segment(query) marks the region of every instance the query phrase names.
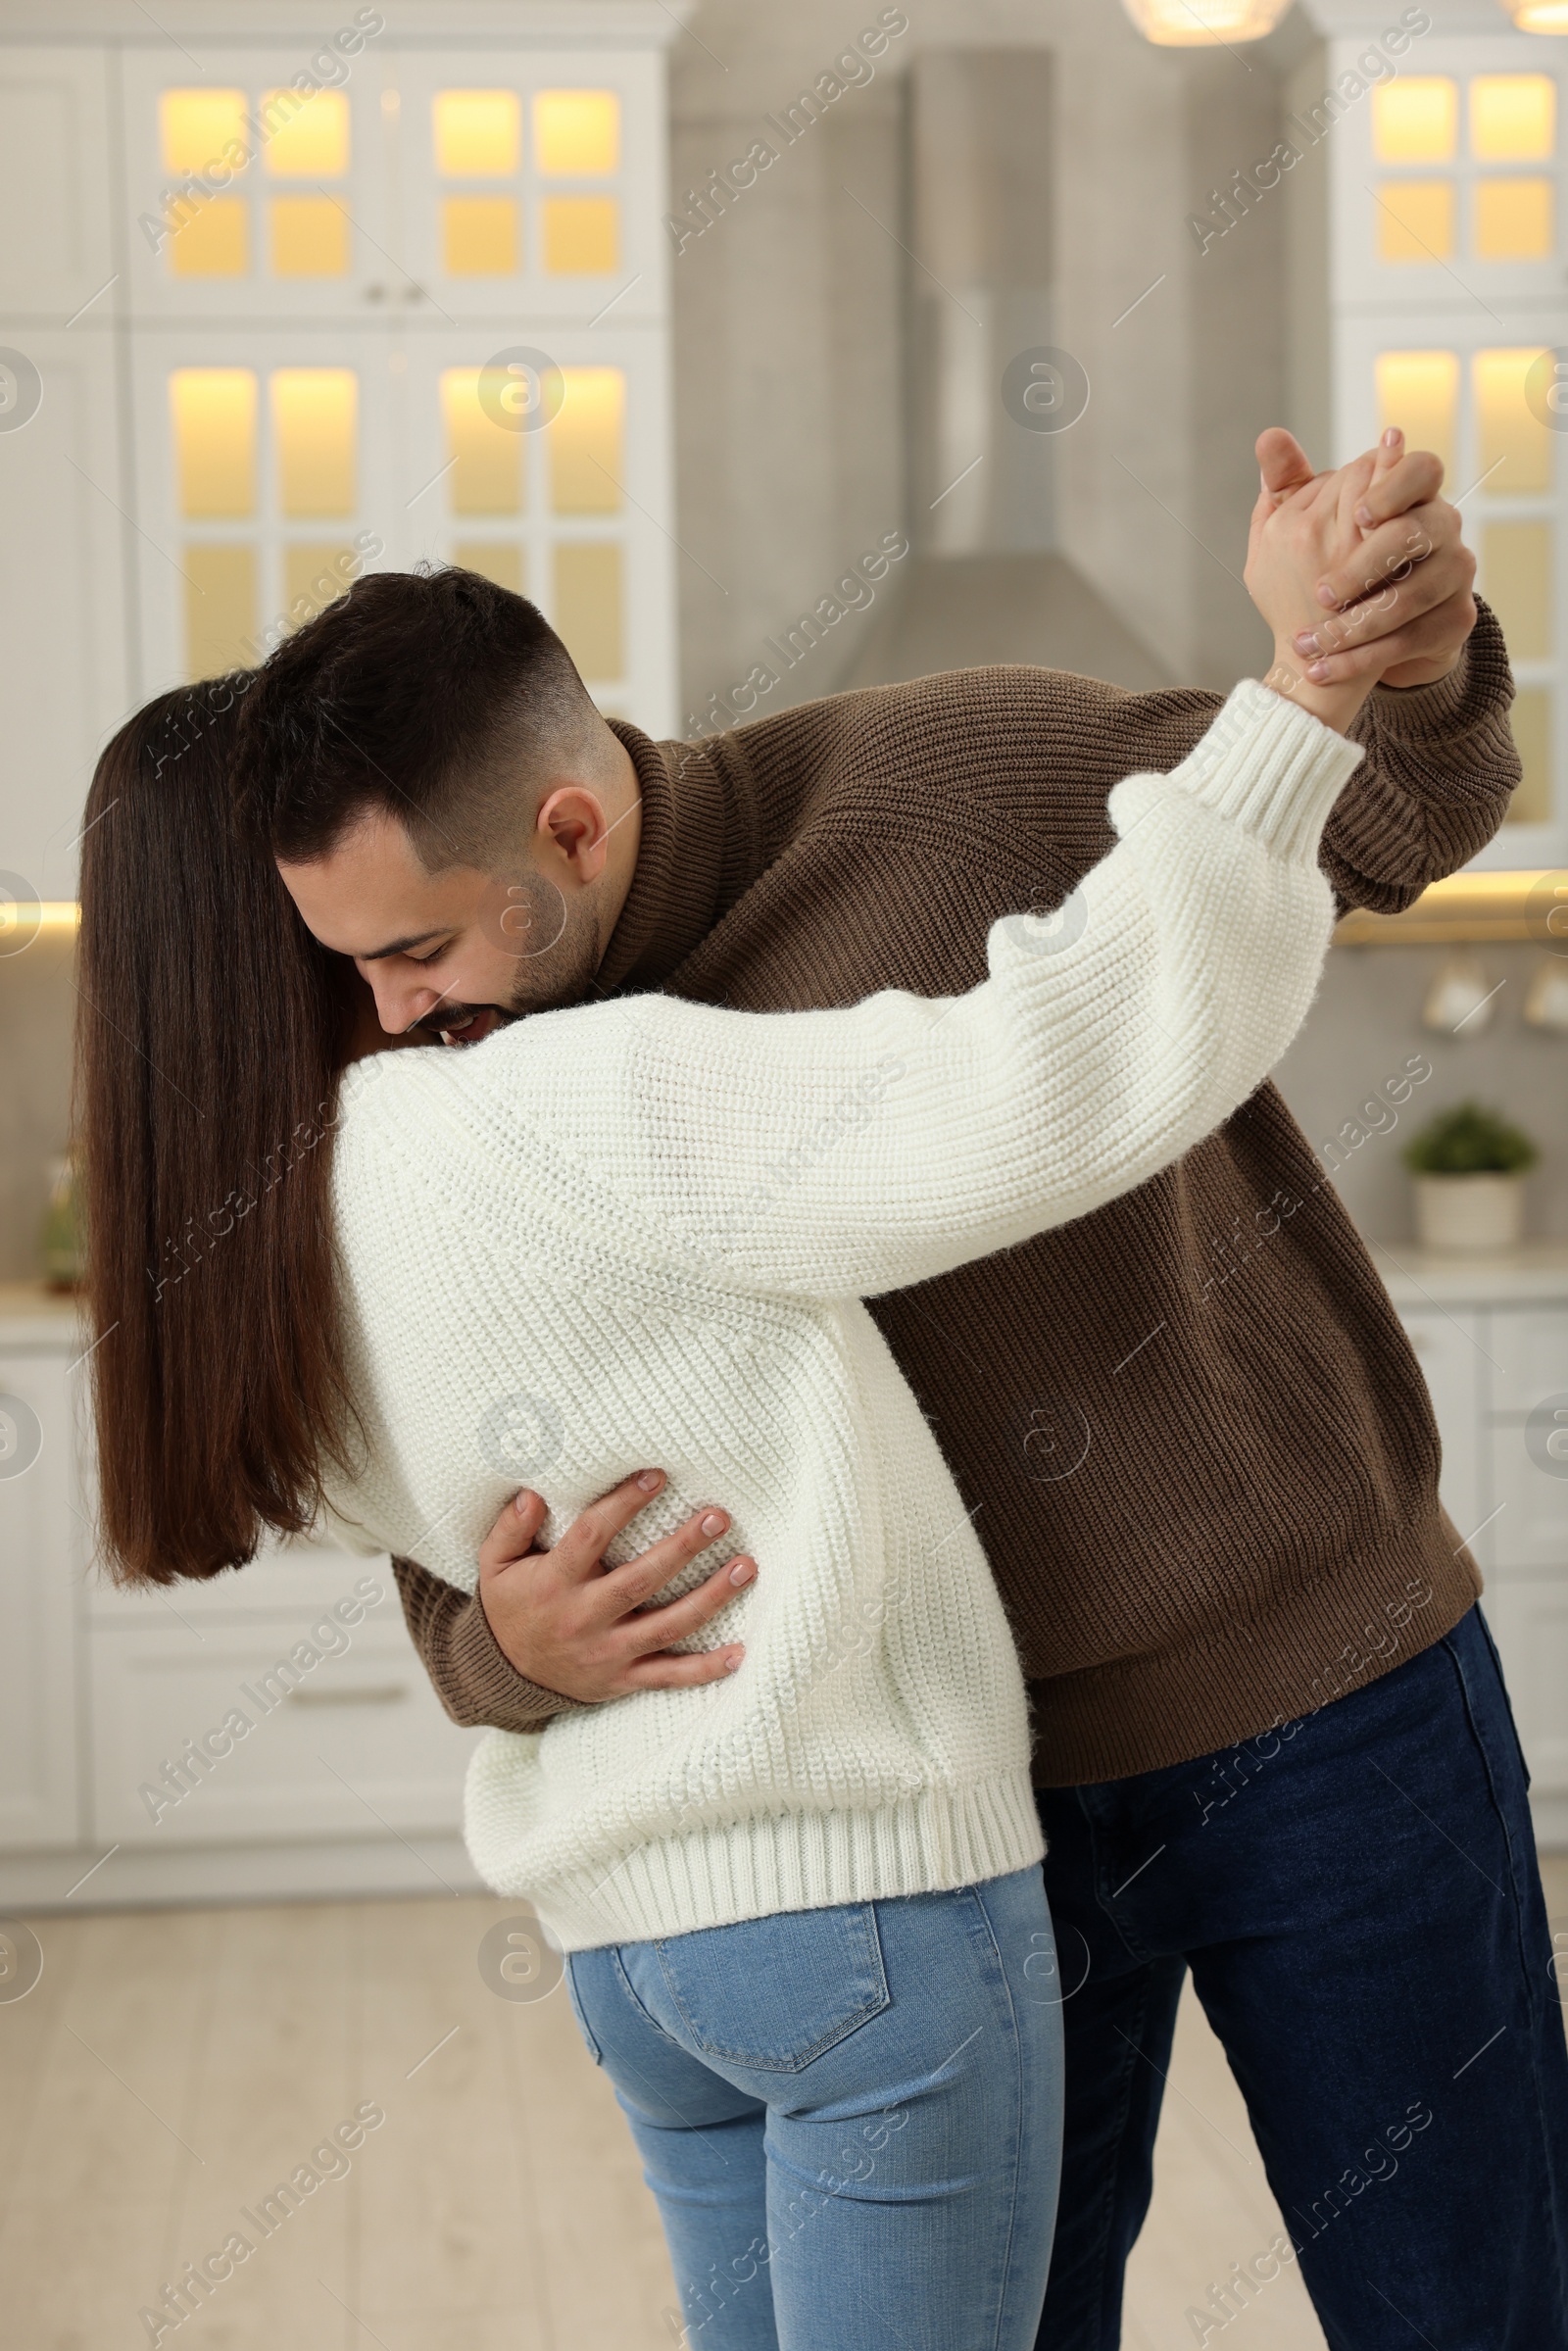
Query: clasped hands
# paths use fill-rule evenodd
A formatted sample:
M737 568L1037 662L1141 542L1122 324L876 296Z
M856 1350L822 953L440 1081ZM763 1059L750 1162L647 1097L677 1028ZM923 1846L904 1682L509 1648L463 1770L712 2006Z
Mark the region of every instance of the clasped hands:
M1472 591L1476 560L1463 542L1457 509L1440 497L1443 464L1429 451L1406 452L1402 433L1391 426L1377 447L1335 470L1315 475L1293 435L1274 427L1258 437L1260 488L1250 520L1245 582L1275 638L1274 660L1264 681L1336 728L1347 726L1375 683L1401 688L1433 683L1456 667L1477 616Z

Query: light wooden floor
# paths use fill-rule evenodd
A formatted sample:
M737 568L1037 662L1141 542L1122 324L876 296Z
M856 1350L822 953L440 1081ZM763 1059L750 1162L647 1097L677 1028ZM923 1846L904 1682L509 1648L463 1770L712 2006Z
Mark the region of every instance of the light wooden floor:
M138 2314L186 2264L216 2250L255 2205L366 2099L385 2110L340 2180L327 2179L174 2335L218 2351L662 2351L676 2340L673 2293L655 2216L608 2086L581 2049L563 1989L531 2004L499 1999L480 1978L475 1952L485 1930L513 1906L466 1899L39 1918L44 1976L24 2000L0 2005L0 2294L5 2342L33 2351L111 2351L151 2339ZM1157 2150L1155 2201L1130 2271L1125 2351L1173 2351L1194 2339L1184 2312L1279 2229L1237 2090L1191 1997L1185 2001ZM1321 2351L1322 2340L1294 2270L1274 2282L1258 2341L1272 2351ZM1568 1859L1548 1863L1551 1911L1568 1920Z

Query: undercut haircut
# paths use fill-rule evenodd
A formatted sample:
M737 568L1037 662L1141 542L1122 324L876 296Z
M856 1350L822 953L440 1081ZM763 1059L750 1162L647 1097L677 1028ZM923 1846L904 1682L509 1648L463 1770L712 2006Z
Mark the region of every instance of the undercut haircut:
M547 775L580 760L602 723L566 648L534 604L470 570L425 567L368 574L272 652L245 696L238 746L237 811L248 844L289 863L323 857L368 813L383 812L401 821L423 867L432 874L462 863L492 872L522 841Z

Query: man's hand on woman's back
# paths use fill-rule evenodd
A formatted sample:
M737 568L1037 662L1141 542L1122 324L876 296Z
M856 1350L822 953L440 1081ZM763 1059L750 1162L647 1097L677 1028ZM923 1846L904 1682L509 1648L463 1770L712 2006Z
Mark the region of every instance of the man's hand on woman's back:
M757 1577L757 1563L748 1556L732 1557L698 1588L657 1609L645 1604L729 1527L728 1513L708 1507L628 1562L607 1568L605 1550L665 1485L662 1470L636 1473L582 1512L550 1550L533 1548L548 1510L542 1496L525 1489L505 1505L479 1551L479 1598L497 1642L515 1670L537 1685L583 1704L601 1702L649 1689L689 1687L720 1680L739 1667L745 1646L734 1641L712 1650L672 1653L671 1644L693 1635Z

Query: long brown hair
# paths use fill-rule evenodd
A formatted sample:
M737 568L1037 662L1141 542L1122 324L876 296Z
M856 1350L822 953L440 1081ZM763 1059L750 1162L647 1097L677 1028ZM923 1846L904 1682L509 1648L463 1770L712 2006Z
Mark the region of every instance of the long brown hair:
M233 820L235 736L247 674L159 697L123 726L99 759L84 817L76 1058L76 1122L87 1237L86 1288L104 1551L123 1584L208 1577L252 1558L266 1531L303 1532L318 1509L324 1462L344 1459L354 1423L344 1376L327 1181L348 1010L337 964L303 926L270 857L240 841Z

